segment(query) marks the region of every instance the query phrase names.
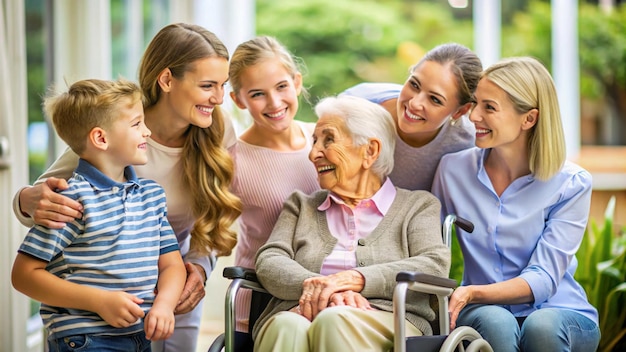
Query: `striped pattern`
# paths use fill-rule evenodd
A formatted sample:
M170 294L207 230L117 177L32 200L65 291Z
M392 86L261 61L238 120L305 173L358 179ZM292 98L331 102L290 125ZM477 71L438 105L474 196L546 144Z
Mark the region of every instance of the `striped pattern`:
M46 270L59 277L78 284L96 287L107 290L123 290L144 299L142 307L147 313L153 302L155 285L158 277L158 256L178 249L178 243L166 216L165 192L156 182L137 178L131 168L126 169L128 182L122 184L113 182L81 158L75 174L69 181L70 187L62 193L82 203L84 208L84 217L59 230L35 226L29 232L18 251L48 262ZM103 334L116 335L132 333L143 330L143 322L139 321L128 328L120 329L110 326L96 314L91 312L42 305L40 312L46 327L55 338L78 334Z

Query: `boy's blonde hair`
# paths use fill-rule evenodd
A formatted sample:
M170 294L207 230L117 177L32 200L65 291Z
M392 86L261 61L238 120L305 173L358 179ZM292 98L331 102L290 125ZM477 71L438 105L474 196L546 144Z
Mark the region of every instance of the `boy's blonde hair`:
M87 144L87 138L91 130L96 127L108 128L115 119L120 108L126 105L133 105L142 100L142 94L138 85L130 81L121 78L114 81L94 79L89 79L78 81L71 85L67 91L59 94L51 93L43 102L45 114L50 118L59 137L78 155L84 152Z

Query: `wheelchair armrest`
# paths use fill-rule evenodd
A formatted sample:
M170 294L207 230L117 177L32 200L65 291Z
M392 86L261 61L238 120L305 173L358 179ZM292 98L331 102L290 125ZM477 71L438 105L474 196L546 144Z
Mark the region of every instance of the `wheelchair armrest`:
M413 282L427 284L441 287L450 288L457 288L457 282L452 279L441 277L436 276L419 272L399 272L396 277L396 282L406 282L411 283Z
M230 267L225 267L223 271L223 277L229 279L241 279L258 283L258 279L256 275L255 269L238 266L232 266Z
M226 292L225 303L225 317L224 321L225 325L224 341L225 351L234 351L235 341L235 323L236 315L235 300L237 295L237 291L241 288L250 289L254 291L267 293L258 280L255 270L251 268L247 268L239 266L234 266L230 267L225 267L223 271L223 277L232 280Z
M394 290L393 302L394 324L394 346L400 351L406 351L406 348L399 348L397 346L405 347L405 320L406 298L407 290L410 290L437 296L438 304L439 328L441 334L446 336L449 332L448 297L457 286L457 282L451 279L418 272L399 272L396 276L397 285Z

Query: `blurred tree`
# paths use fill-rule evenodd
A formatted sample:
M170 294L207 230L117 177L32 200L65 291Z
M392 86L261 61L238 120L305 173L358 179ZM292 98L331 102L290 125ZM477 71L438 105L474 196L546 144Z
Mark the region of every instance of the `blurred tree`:
M305 1L287 1L258 0L257 5L257 34L276 36L294 55L302 59L307 69L304 78L304 83L309 89L312 104L316 103L319 98L333 94L363 80L364 69L370 69L369 64L382 57L391 58L395 57L395 51L401 41L411 37L409 27L394 7L377 3L373 1L345 0L341 1L321 0L313 2ZM315 119L309 106L302 106L298 118L305 120ZM377 69L388 72L393 65L378 65Z
M606 115L601 120L604 125L599 127L603 144L626 145L626 6L622 5L616 7L609 13L604 13L598 6L584 5L580 7L579 23L581 76L583 76L581 94L590 98L598 98L604 101L607 108Z
M583 107L580 111L585 111L594 118L593 135L584 140L585 143L604 145L626 145L626 71L626 9L624 5L616 6L611 13L604 13L599 6L585 3L579 6L579 50L581 77L581 95ZM530 2L527 11L517 13L510 26L503 26L503 57L512 56L527 55L535 57L551 68L552 50L559 50L558 46L553 48L551 41L551 6L549 2L535 0ZM563 104L572 102L560 102Z
M551 6L550 2L542 1L531 1L525 11L517 12L512 18L511 22L507 25L503 25L502 32L502 57L517 56L531 56L537 58L549 69L551 68L551 53L552 49L551 40Z
M443 42L456 41L469 46L472 40L471 21L455 21L448 7L435 2L378 1L372 0L320 0L313 2L303 1L299 2L268 0L257 0L257 34L262 35L272 35L279 39L295 55L303 59L308 72L303 79L311 94L311 103L315 104L319 98L339 93L344 89L363 81L387 81L401 83L406 79L408 68L420 59L426 50ZM302 104L298 118L304 120L316 120L311 108Z
M410 26L413 37L407 40L413 40L421 45L426 51L440 44L450 42L456 42L472 48L473 44L473 27L471 18L461 19L455 19L454 13L459 10L451 8L446 2L431 3L419 1L406 1L401 9L404 18Z
M364 81L388 81L401 83L405 80L408 68L420 59L424 52L441 43L454 41L472 48L473 28L469 9L453 9L443 0L398 0L394 1L356 0L301 2L270 0L257 0L257 33L276 36L297 56L303 59L309 72L305 77L305 83L310 89L313 104L321 97L337 93L356 83ZM598 5L582 1L579 13L579 22L582 111L593 118L593 134L586 129L586 139L582 142L594 144L626 144L626 71L626 8L617 2L612 12L604 14ZM536 57L550 69L553 48L551 41L551 0L532 0L502 3L502 57L526 55ZM310 106L303 104L300 119L315 120Z

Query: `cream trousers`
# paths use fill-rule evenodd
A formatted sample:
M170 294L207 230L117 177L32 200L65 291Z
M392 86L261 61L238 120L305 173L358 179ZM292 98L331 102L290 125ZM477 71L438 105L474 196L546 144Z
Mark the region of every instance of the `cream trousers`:
M393 346L393 338L394 322L392 313L379 310L363 310L347 306L338 306L325 309L311 322L299 314L286 311L280 312L271 317L262 327L255 341L254 351L259 352L302 352L317 351L321 352L352 351L374 351L378 352L392 350ZM406 328L406 336L421 336L422 332L407 321Z

